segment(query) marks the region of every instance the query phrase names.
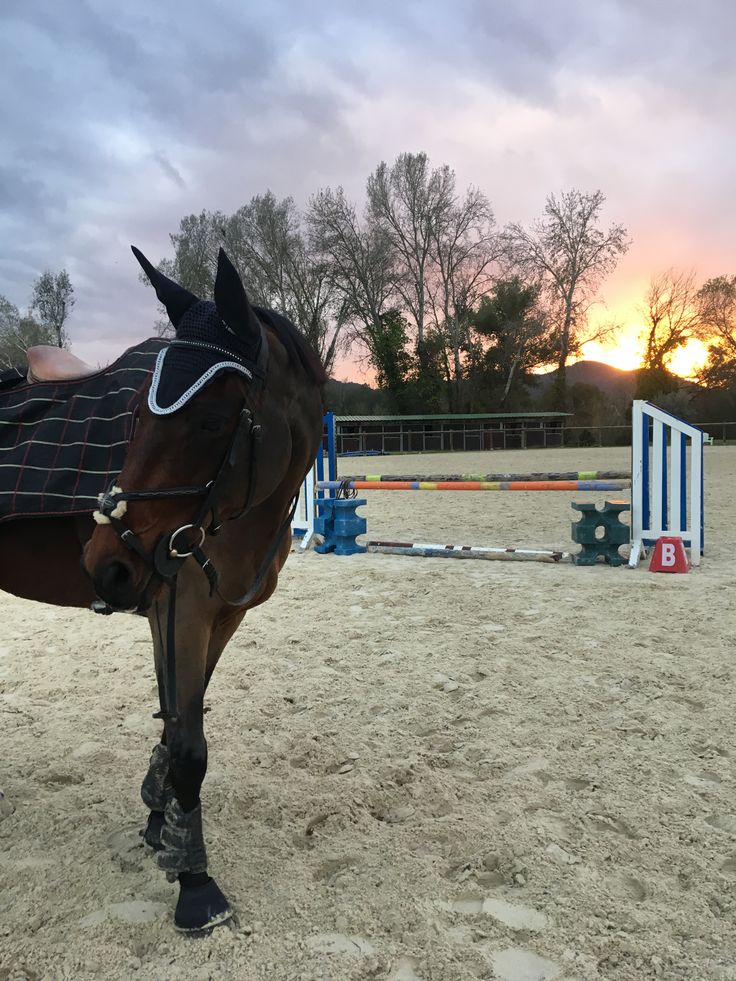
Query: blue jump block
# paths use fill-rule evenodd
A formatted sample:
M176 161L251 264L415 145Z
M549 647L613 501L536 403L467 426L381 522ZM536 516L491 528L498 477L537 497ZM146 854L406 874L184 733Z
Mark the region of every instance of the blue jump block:
M366 547L358 544L356 540L356 536L365 534L367 529L367 519L356 514L356 509L367 504L365 499L324 498L316 500L317 515L314 521L314 531L323 537L323 544L315 545L315 551L321 554L332 552L340 556L366 552Z

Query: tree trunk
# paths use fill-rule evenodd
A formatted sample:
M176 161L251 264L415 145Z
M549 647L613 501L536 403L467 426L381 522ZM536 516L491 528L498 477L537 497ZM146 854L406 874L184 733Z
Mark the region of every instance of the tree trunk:
M452 338L453 352L454 384L454 391L455 411L459 411L462 409L461 400L461 385L462 367L460 357L460 352L459 331L456 317L453 318L451 334Z
M569 399L567 387L566 369L570 351L570 333L572 322L572 310L570 298L565 303L565 315L560 338L560 346L556 376L553 389L553 398L552 403L555 410L565 413L569 408Z
M513 378L515 374L518 363L518 361L513 361L509 370L506 381L503 394L500 403L501 406L505 405L511 386Z

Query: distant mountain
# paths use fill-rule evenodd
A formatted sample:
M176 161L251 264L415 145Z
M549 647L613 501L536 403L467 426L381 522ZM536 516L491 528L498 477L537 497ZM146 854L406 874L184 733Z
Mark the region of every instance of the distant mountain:
M360 415L369 415L395 412L385 393L365 384L330 380L326 386L325 395L326 407L337 414ZM631 400L636 386L636 372L619 370L604 363L593 361L581 361L569 366L567 370L568 387L578 382L592 385L598 388L609 398ZM552 386L557 372L553 371L534 376L535 382L532 398L536 400Z
M386 394L365 384L339 381L330 379L325 387L324 399L326 409L334 412L338 415L371 415L386 412Z
M595 361L580 361L568 366L566 374L568 386L580 383L592 385L599 389L610 398L616 398L623 397L627 399L633 398L636 385L636 370L626 371L615 368L607 364ZM557 370L535 376L538 383L537 392L544 392L552 386L557 374Z

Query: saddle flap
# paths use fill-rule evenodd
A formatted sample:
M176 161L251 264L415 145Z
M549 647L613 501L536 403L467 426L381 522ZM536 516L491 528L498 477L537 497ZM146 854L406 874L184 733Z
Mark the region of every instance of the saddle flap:
M28 382L63 381L85 377L95 373L98 369L89 365L65 349L53 346L42 345L30 347L27 351L28 367Z

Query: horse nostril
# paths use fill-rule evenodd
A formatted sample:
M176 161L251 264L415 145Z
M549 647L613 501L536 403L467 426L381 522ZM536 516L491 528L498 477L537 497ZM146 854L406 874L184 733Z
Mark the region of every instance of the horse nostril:
M99 596L113 606L128 608L135 604L135 591L133 574L130 568L122 562L115 560L110 562L102 569L97 578L97 589Z

